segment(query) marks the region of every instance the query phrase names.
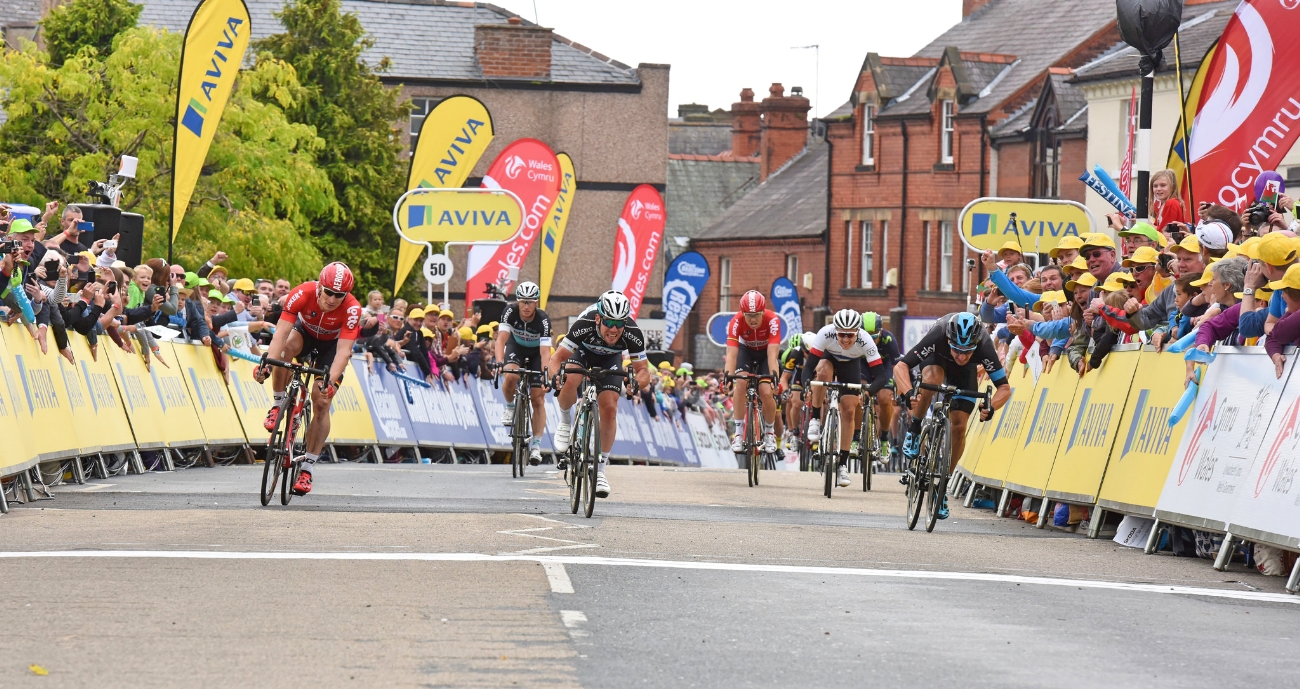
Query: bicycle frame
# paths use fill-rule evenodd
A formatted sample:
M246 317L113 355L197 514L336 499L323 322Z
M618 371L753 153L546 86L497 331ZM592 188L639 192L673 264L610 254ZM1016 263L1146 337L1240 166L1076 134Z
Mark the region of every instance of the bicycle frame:
M921 383L916 388L933 391L935 395L931 401L928 414L922 423L919 441L920 450L905 469L908 504L906 517L908 529L914 529L919 518L923 499L929 504L926 513L926 532L932 532L939 519L939 512L943 505L950 473L952 428L949 416L953 400L957 397L982 398L981 410L991 408L991 390L978 391L964 390L952 386Z
M774 385L774 378L770 375L757 376L744 371L736 374L724 374L724 381L728 383L739 380L747 381L746 392L746 410L744 452L747 459L747 467L750 488L759 484L759 471L762 459L758 451L760 443L756 430L759 426L759 419L762 412L759 397L759 386L764 383Z
M288 505L292 497L291 489L301 470L303 458L294 456L295 445L301 432L305 444L305 434L311 423L310 376L322 377L329 375L326 371L294 363L275 360L263 355L262 364L289 369L291 373L275 428L268 438L260 498L263 506L267 506L279 483L282 505Z
M832 490L835 483L838 464L839 426L842 421L840 417L839 402L841 391L850 390L860 393L864 389L863 385L856 383L827 382L815 380L810 383L810 387L822 387L827 389L824 404L826 420L822 428L821 438L819 442L819 453L822 458L824 478L824 495L829 499L832 495Z
M595 500L595 486L601 445L597 380L614 376L622 377L626 383L632 379L629 370L588 369L579 366L566 364L560 373L561 378L568 375L582 375L585 379L582 384L575 411L573 432L568 453L569 458L566 472L570 487L571 512L577 514L579 507L584 507L584 516L589 518L593 515ZM555 386L557 396L563 385L562 381Z
M520 378L515 395L515 410L510 433L512 440L512 477L524 477L532 434L532 399L531 392L535 379L540 381L541 388L546 389L545 373L538 371L519 369L506 369L497 363L493 386L499 388L501 376L514 375Z

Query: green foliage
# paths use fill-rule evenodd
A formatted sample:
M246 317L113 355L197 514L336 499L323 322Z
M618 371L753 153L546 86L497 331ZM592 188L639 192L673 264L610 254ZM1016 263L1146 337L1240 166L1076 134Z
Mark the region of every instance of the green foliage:
M56 7L42 22L42 32L52 65L59 66L86 46L93 48L102 56L111 52L113 40L119 33L135 26L143 7L128 0L77 0L71 3Z
M392 206L405 189L406 169L399 156L402 148L393 125L410 114L397 89L385 88L378 75L387 69L387 60L372 68L362 61L362 54L373 45L355 15L342 13L340 0L296 0L278 15L286 32L266 37L256 47L293 66L303 95L284 109L290 121L311 126L326 144L316 150L316 164L325 171L333 185L340 212L312 228L315 242L325 256L347 261L357 277L357 294L376 288L386 292L391 279L398 242L392 223Z
M139 158L137 179L124 188L122 208L145 216L145 255L165 257L169 222L176 87L182 36L149 28L131 28L115 36L113 51L103 58L96 47L84 46L57 66L33 44L0 55L0 90L9 90L2 104L11 119L0 129L0 198L41 206L46 200L83 201L89 181L106 179L123 153ZM260 54L254 67L241 73L214 140L175 245L175 260L193 270L219 248L230 255L226 264L235 276L314 278L323 260L309 237L312 225L337 217L339 209L330 180L313 160L325 143L307 126L289 121L283 111L296 106L303 94L289 65ZM103 0L78 0L71 7Z

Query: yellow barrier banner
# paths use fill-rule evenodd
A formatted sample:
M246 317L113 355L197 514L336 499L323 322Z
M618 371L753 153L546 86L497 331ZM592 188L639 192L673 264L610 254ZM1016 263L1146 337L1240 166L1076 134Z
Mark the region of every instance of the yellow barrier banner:
M167 367L161 364L153 357L148 368L165 427L164 433L169 447L186 447L203 445L207 440L197 414L198 405L192 397L185 379L185 374L170 344L164 344L160 350L166 359Z
M1119 425L1119 433L1112 448L1097 502L1100 507L1119 512L1148 516L1152 516L1187 425L1188 412L1173 429L1168 425L1169 416L1184 392L1185 363L1181 355L1155 352L1149 349L1140 354L1136 368L1140 375L1136 376Z
M1061 440L1067 426L1071 405L1080 379L1076 371L1070 368L1067 361L1063 359L1057 362L1050 373L1041 374L1031 407L1029 422L1023 426L1016 443L1013 457L1005 478L1005 485L1014 492L1041 497L1044 493Z
M328 442L344 445L372 445L378 442L371 414L360 382L356 375L345 375L343 382L335 395L331 409L331 429ZM354 358L353 365L349 367L348 373L354 373L358 368L357 363L358 359Z
M377 442L370 411L359 383L354 376L345 374L343 382L335 396L331 408L331 429L328 442L344 445L372 445ZM265 445L269 435L262 425L267 411L273 403L271 382L260 385L253 380L252 373L255 365L243 360L231 358L229 384L241 424L250 443L255 446Z
M182 342L171 342L172 347L193 401L197 403L198 416L208 444L213 446L228 445L243 445L248 442L241 428L241 421L235 410L223 375L216 365L211 348Z
M1057 453L1046 488L1046 497L1086 505L1095 503L1120 424L1141 352L1135 351L1113 351L1105 359L1101 367L1087 373L1080 382L1070 412L1070 431ZM1176 376L1164 382L1178 381Z
M1010 396L1001 409L997 410L988 425L992 426L991 433L987 431L988 439L970 470L971 475L979 484L1001 488L1014 452L1016 440L1022 428L1028 421L1030 406L1036 387L1035 382L1027 368L1022 367L1020 371L1009 372L1007 380L1011 390Z
M96 356L92 356L88 341L81 335L69 332L69 337L72 351L76 360L76 371L84 382L88 400L95 418L93 426L101 452L115 452L135 449L136 445L133 433L111 365L105 352L105 343L110 347L116 347L108 337L102 337Z
M222 115L232 92L252 34L249 12L242 0L201 0L192 15L183 42L179 71L173 151L173 177L170 238L174 239L180 228Z
M996 415L987 422L980 423L977 408L976 412L972 414L968 422L964 450L958 464L958 470L967 475L971 474L971 469L976 463L991 434L996 422ZM979 389L991 388L991 383L985 382Z
M0 374L5 378L5 385L0 386L0 433L6 440L0 444L0 476L7 476L22 471L36 463L37 454L32 446L32 434L22 432L22 424L26 424L28 420L20 410L22 393L20 384L17 380L16 371L6 347L4 337L0 336ZM22 329L12 326L7 326L0 329L6 335L11 332L24 337L30 337Z
M81 440L79 433L92 433L93 429L82 428L73 422L71 403L63 386L62 375L54 358L60 356L53 351L48 355L42 354L38 343L20 326L10 326L3 328L7 354L3 359L4 373L19 425L34 430L28 434L35 455L42 461L72 457L79 455ZM53 350L53 337L51 333L50 345Z
M265 385L260 385L254 380L252 375L255 365L245 360L229 357L229 371L228 386L234 401L234 407L248 442L254 446L264 446L269 436L263 425L266 413L272 405L273 401L269 380Z
M115 376L133 433L140 449L154 449L167 447L166 421L157 395L154 391L151 375L139 354L128 354L106 337L100 339L99 355L106 358Z

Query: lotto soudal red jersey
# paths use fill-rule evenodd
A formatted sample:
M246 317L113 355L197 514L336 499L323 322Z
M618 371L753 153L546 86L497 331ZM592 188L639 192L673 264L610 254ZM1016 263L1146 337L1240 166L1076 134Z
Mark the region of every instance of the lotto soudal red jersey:
M326 340L342 339L347 340L355 340L359 337L360 329L361 306L356 298L349 293L337 308L325 313L320 309L317 297L317 281L310 281L299 285L286 296L281 318L290 322L299 324L306 333L317 339Z
M779 316L770 309L764 311L760 325L756 328L751 328L746 321L743 313L736 313L730 321L727 331L727 345L744 347L752 349L766 349L772 342L780 343L780 325Z

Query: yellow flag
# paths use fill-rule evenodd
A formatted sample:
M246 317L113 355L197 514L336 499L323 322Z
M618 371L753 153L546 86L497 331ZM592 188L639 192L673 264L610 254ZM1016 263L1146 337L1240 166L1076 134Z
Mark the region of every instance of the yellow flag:
M572 159L566 153L562 152L556 155L560 165L561 179L560 192L552 208L543 237L540 276L540 307L545 310L567 223L571 214L572 202L576 188L576 174Z
M420 187L445 188L458 188L462 186L494 137L494 129L490 114L481 102L471 96L453 96L439 102L427 115L420 130L408 180L407 191ZM394 291L400 290L423 249L422 245L400 241Z
M182 47L174 139L171 220L171 239L175 238L184 218L193 191L245 55L251 33L251 19L243 0L202 0L192 15Z
M1191 204L1191 196L1188 184L1186 146L1183 134L1183 124L1181 120L1176 128L1167 161L1167 168L1173 170L1176 174L1180 189L1179 194L1189 212L1194 208ZM1186 123L1186 130L1190 134L1197 115L1202 93L1212 60L1218 46L1217 41L1205 54L1195 75L1183 106L1183 117Z

